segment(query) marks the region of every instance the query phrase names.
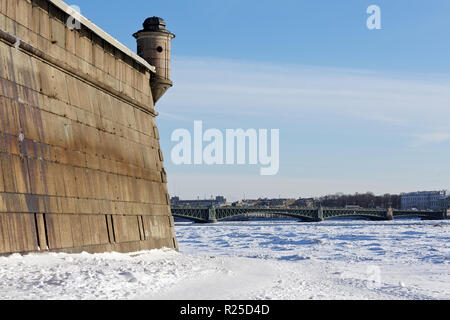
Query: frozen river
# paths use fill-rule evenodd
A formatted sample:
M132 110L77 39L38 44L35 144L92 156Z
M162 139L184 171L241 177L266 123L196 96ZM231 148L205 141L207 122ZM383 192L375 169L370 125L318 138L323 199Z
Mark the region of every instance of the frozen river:
M136 254L107 253L94 255L84 254L75 255L57 254L14 256L0 259L0 298L5 299L450 299L450 222L408 220L388 222L371 222L360 220L329 221L320 223L300 223L293 220L225 222L212 225L176 223L176 231L180 247L180 253L167 250L158 250Z
M352 220L330 221L319 223L304 223L280 220L274 221L231 222L214 225L195 225L179 223L176 228L181 250L185 254L251 258L274 263L278 269L283 290L280 292L268 290L266 298L311 299L379 299L411 299L450 298L450 222L410 220L400 220L389 222L372 222L361 220Z

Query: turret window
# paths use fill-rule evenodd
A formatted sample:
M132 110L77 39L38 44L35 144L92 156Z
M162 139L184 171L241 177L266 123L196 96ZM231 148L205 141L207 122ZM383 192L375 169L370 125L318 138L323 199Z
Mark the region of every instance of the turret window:
M163 48L160 46L159 46L156 48L157 52L162 53L163 52Z

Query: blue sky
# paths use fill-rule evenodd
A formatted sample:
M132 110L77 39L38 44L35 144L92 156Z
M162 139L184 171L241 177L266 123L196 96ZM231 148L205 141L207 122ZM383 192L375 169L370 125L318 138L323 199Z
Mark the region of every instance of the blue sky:
M146 17L156 15L165 18L169 29L177 35L173 42L173 79L176 85L156 106L161 115L158 120L171 194L189 198L222 194L231 199L262 196L283 197L315 196L338 192L358 192L393 193L416 190L450 188L450 128L450 43L447 38L450 31L450 2L446 0L420 1L416 0L374 1L355 0L341 1L267 1L223 1L149 1L133 0L128 7L121 1L79 0L69 4L78 5L85 16L133 50L136 46L131 34L138 30ZM273 177L259 177L259 166L174 166L170 160L170 152L175 144L170 139L172 131L178 128L193 130L193 120L202 120L206 128L280 129L280 173ZM373 3L381 7L382 30L368 30L366 26L366 8Z

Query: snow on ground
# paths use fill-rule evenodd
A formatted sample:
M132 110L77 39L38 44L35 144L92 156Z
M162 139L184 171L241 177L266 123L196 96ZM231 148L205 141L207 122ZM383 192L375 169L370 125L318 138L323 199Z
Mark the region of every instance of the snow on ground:
M169 250L158 250L127 254L110 253L90 255L48 254L16 255L0 258L0 299L226 299L450 299L450 222L408 220L389 222L371 222L359 220L330 221L319 223L302 223L290 220L265 221L227 222L211 225L176 223L176 231L180 247L180 253Z

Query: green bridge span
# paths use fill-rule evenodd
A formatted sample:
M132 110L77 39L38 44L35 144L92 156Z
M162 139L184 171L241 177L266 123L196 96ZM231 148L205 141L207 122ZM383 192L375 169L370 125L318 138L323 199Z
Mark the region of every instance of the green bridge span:
M328 219L342 217L361 217L373 220L394 220L395 218L410 217L415 217L428 220L443 220L448 218L448 210L434 211L406 210L382 209L359 209L337 208L327 208L323 207L313 208L277 208L255 207L175 207L171 208L173 216L190 220L200 223L214 223L229 218L251 214L262 213L271 214L291 217L300 219L306 222L320 222Z

